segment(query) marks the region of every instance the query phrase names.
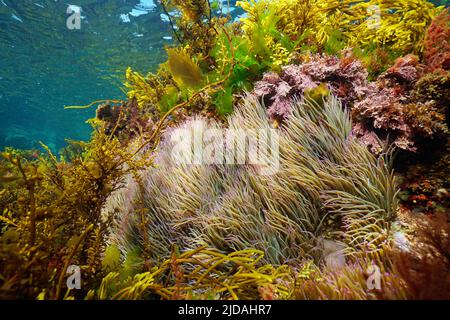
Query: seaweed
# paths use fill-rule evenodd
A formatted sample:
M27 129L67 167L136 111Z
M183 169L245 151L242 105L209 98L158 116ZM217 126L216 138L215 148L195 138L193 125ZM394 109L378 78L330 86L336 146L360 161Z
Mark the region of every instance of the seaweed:
M290 296L289 288L284 285L292 280L291 270L287 266L275 267L268 265L257 267L258 262L263 258L263 252L256 250L247 250L237 251L227 255L223 254L216 250L200 247L200 248L182 253L178 253L174 249L171 257L149 271L137 274L130 278L120 281L121 274L120 270L108 274L103 280L97 292L89 292L88 298L130 300L143 299L153 297L172 300L191 299L250 299L259 296L259 290L269 287L273 290L272 298L282 299Z
M403 278L408 289L407 291L409 299L422 300L446 300L450 299L450 279L449 275L450 269L450 244L449 240L450 224L448 220L448 214L441 213L429 218L423 217L416 219L415 240L419 245L414 246L413 250L404 252L400 251L395 252L394 257L394 262L399 275Z
M72 158L70 162L58 160L47 147L48 156L41 155L36 158L26 159L19 152L11 150L3 153L2 168L14 179L2 180L2 210L1 221L5 223L0 234L1 244L0 262L2 273L0 284L0 294L2 298L24 298L33 299L37 297L49 299L59 299L70 294L62 292L62 282L69 264L78 264L86 273L84 280L87 286L94 285L101 277L101 258L111 217L102 216L101 211L110 193L121 187L123 174L135 171L149 161L145 160L130 160L128 155L120 146L120 142L100 129L88 143L81 143L82 153ZM127 168L119 164L124 161L128 163Z
M425 61L429 72L444 72L450 70L450 47L449 43L450 37L450 13L448 8L446 8L437 16L435 18L427 31L424 44L425 48Z
M256 82L255 87L252 93L261 100L268 109L268 113L271 118L283 121L289 116L291 109L290 100L295 97L301 98L307 90L315 88L322 84L329 88L331 92L341 99L344 107L350 107L354 101L363 96L366 92L370 90L367 80L367 73L360 62L349 56L341 59L335 56L321 55L304 56L304 61L297 65L294 64L285 66L280 74L273 73L266 73L261 81Z

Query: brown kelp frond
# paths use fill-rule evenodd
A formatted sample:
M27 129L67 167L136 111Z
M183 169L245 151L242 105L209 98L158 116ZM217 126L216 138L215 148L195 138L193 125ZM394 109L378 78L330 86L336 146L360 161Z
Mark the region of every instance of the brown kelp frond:
M225 255L213 249L207 249L202 247L197 249L178 254L174 252L171 257L149 271L124 280L120 280L120 272L112 272L105 277L96 293L96 297L100 299L117 299L136 300L150 297L164 299L254 299L259 296L259 292L268 289L272 292L271 298L283 299L289 297L291 291L287 285L293 281L292 272L287 266L275 267L270 265L258 266L264 254L263 252L249 249L235 252ZM95 295L91 293L91 298Z
M0 243L0 298L55 299L81 296L86 293L83 289L77 292L66 289L64 281L69 265L78 265L82 271L89 270L83 280L86 290L101 278L101 261L109 226L113 217L100 214L111 192L121 187L124 175L136 173L138 169L149 165L149 161L141 159L130 160L126 151L122 149L120 141L106 134L102 128L95 128L99 130L94 133L90 142L80 143L76 152L67 151L67 162L62 156L60 160L45 147L49 156L9 150L1 154L0 165L0 172L4 171L8 178L1 182L0 213L7 225L1 222ZM117 164L123 161L127 164L121 167Z
M256 166L247 164L188 164L181 162L173 154L175 143L171 140L176 129L167 131L155 159L156 167L143 172L140 186L130 180L127 187L135 199L122 208L112 232L111 242L118 245L124 255L138 247L149 261L156 265L169 257L171 244L176 244L182 251L204 246L211 247L226 253L253 248L265 252L262 262L276 265L293 264L307 257L318 257L314 251L316 237L324 233L338 238L345 234L344 240L353 250L364 249L360 235L375 245L371 250L376 250L386 238L396 205L394 180L383 160L377 159L360 143L351 137L351 123L348 115L337 98L330 96L319 102L308 99L294 102L292 115L283 127L277 130L279 134L279 168L272 176L259 175ZM228 120L228 127L249 136L257 136L259 130L272 128L263 106L249 95ZM187 137L195 138L195 133L205 129L222 129L222 124L201 118L194 118L179 126ZM123 202L127 197L125 189L124 194L115 198ZM187 143L186 148L191 151L192 144Z

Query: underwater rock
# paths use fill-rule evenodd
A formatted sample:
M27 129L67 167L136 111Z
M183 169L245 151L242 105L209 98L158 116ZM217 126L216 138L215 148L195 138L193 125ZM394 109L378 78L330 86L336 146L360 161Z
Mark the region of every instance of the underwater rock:
M409 251L410 249L410 244L404 232L398 231L396 232L395 232L393 236L394 238L394 246L403 251Z
M37 132L30 130L21 126L14 126L7 131L3 133L1 139L4 146L18 148L18 149L27 150L36 147L36 142L33 138Z

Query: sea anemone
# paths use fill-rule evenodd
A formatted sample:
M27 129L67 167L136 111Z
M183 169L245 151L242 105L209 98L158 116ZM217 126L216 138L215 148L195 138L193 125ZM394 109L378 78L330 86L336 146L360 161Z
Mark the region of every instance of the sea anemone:
M130 178L127 187L110 196L105 212L118 212L110 241L118 246L124 255L137 249L154 264L168 258L174 243L182 251L191 250L203 245L225 253L252 248L265 252L262 262L275 265L292 264L308 257L318 257L315 251L318 235L329 237L345 242L349 253L360 250L377 251L388 238L389 226L394 217L396 208L396 183L384 158L375 158L363 144L352 136L349 115L335 96L329 96L322 105L306 99L292 102L292 112L284 127L278 130L279 168L273 175L258 174L258 167L253 165L192 164L176 163L171 155L173 144L170 139L173 130L167 130L155 160L157 166L141 172L140 184ZM256 135L258 130L270 128L270 123L264 107L252 96L248 95L241 106L228 118L228 129L243 129L251 135ZM194 129L199 126L217 129L222 127L219 123L201 118L195 118L181 125L177 129Z

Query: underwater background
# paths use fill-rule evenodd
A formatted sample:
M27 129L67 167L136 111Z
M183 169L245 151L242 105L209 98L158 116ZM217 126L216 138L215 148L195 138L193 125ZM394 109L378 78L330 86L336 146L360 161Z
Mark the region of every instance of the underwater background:
M380 299L450 299L450 46L450 9L447 1L409 0L253 0L231 2L226 0L44 1L0 1L0 117L0 214L0 299L164 299L265 299Z
M172 44L172 34L170 25L159 4L152 0L87 0L70 2L58 0L0 0L0 148L11 147L26 149L38 147L41 140L55 152L66 145L65 139L80 140L88 140L92 127L84 122L95 115L95 110L64 110L64 105L84 105L98 99L123 99L124 95L121 89L127 67L145 73L155 71L160 63L164 62L167 57L163 46ZM69 16L67 9L69 5L82 7L80 29L69 30L65 24ZM235 16L240 10L234 7L235 1L230 1L230 10Z

